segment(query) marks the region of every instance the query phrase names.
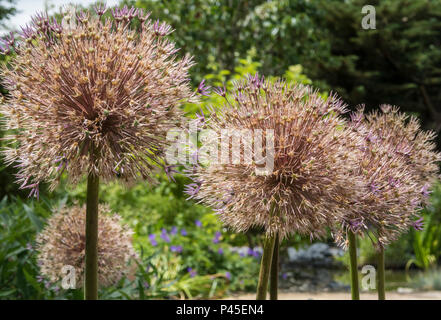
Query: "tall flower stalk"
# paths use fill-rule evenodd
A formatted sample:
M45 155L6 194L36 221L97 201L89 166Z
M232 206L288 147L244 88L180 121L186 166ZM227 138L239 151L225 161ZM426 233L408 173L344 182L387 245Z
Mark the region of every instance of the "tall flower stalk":
M275 243L297 233L313 238L325 235L327 226L344 215L343 203L347 202L358 189L358 178L351 173L355 159L349 150L357 145L356 135L345 127L341 114L346 111L343 103L333 95L324 100L312 87L288 84L279 78L272 82L255 75L235 83L231 94L223 89L214 90L224 99L224 104L204 120L207 131L199 154L200 166L189 171L193 181L189 190L190 196L212 207L225 225L241 233L254 227L263 229L265 236L264 253L262 257L257 296L258 300L266 298L270 270L273 270L272 280L277 272L277 261L271 262L279 253L274 251ZM277 288L274 279L270 294L275 299ZM217 150L221 150L221 158L211 157L218 154ZM228 157L223 152L228 149Z
M264 241L263 252L261 262L257 287L256 300L266 300L268 287L268 282L272 265L273 253L274 255L275 242L276 240L274 236L266 236Z
M85 300L98 300L98 222L98 209L99 187L99 178L92 173L88 175L87 186L86 209L85 233L86 237L85 246L85 279L84 277L85 285Z
M349 229L348 234L348 243L349 249L350 265L351 287L351 294L352 300L358 300L360 299L359 290L358 267L357 260L357 245L356 238L355 234L351 231Z
M377 286L378 296L378 300L384 300L386 299L385 288L385 261L384 248L380 247L377 254L377 267L378 273L377 271L378 282Z
M271 264L270 279L270 300L277 300L278 298L278 288L279 266L279 254L280 240L278 234L276 234Z
M148 19L149 15L139 9L126 7L112 9L112 17L104 18L105 6L101 5L95 7L95 12L70 9L64 12L61 21L49 18L46 14L37 14L30 25L22 28L21 36L9 51L11 58L1 69L1 75L9 95L1 106L1 112L5 116L4 129L11 132L5 139L10 143L3 152L7 164L14 164L18 168L17 181L22 189L30 189L33 196L38 196L40 183L49 183L51 190L57 185L63 173L75 184L88 174L86 238L86 299L97 299L97 248L99 220L97 212L99 181L107 182L115 178L127 184L139 178L153 182L152 174L156 168L165 166L164 155L169 143L166 138L167 131L180 125L183 119L179 106L186 101L195 100L195 93L190 89L188 70L193 65L192 58L187 55L180 59L176 54L178 50L166 36L172 32L170 25Z
M353 209L342 218L342 228L335 232L336 241L345 247L350 247L351 269L353 284L353 298L358 300L358 295L355 280L356 256L355 237L365 235L370 237L377 251L378 287L379 299L385 299L385 285L384 252L387 245L398 238L402 233L408 231L411 226L419 229L421 222L419 212L423 205L427 203L431 184L439 178L438 169L438 164L441 159L441 154L435 151L434 133L421 131L418 120L414 117L409 117L399 112L398 108L383 104L380 111L375 111L365 115L362 109L352 115L349 125L362 139L356 153L359 157L358 168L353 172L363 180L363 194L354 202L347 205Z

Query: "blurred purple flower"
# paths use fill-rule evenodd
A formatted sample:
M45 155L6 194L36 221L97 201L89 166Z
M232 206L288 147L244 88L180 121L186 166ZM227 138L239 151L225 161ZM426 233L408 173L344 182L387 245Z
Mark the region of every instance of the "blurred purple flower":
M285 280L289 277L288 276L287 273L283 273L282 275L282 279Z
M226 278L229 280L231 280L231 273L227 271L225 274Z
M223 255L224 251L222 248L219 248L218 250L218 254Z
M174 225L171 229L170 234L171 235L173 236L177 234L178 230L179 229L175 226Z
M197 89L197 91L200 95L205 96L209 96L211 86L205 86L205 79L203 79L200 83Z
M172 245L170 248L171 251L174 252L181 253L183 249L183 247L181 245L177 246Z
M202 227L202 222L199 220L195 220L195 225L198 227Z
M183 228L181 231L181 235L183 236L187 236L188 234L186 230L186 229Z
M221 232L218 231L217 230L213 239L213 243L217 244L218 243L220 242Z
M170 242L170 238L168 234L167 233L166 229L163 228L161 233L160 238L164 241L168 243Z
M148 283L149 282L144 281L146 282L143 282L143 285L145 289L148 289L150 287Z
M186 270L190 273L190 277L192 277L192 278L196 276L197 274L197 272L191 268L190 267Z
M152 246L156 246L157 244L157 242L155 238L156 237L155 234L150 234L149 237L150 242Z

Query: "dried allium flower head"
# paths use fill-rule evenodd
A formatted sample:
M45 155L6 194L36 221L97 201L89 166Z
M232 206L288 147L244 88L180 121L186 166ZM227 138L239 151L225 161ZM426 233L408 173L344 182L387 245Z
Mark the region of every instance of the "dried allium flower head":
M224 129L233 134L239 134L241 138L240 163L229 163L209 161L205 164L188 170L194 182L186 187L189 195L214 208L223 222L237 231L244 231L252 227L263 227L268 235L279 234L282 238L294 233L306 234L312 237L323 236L328 225L344 214L343 206L357 189L357 177L353 177L352 171L355 167L355 158L349 150L357 145L354 134L344 126L345 122L340 115L345 112L345 106L337 97L331 96L324 99L312 87L288 84L279 79L273 82L267 81L257 75L235 83L232 94L226 94L224 89L216 90L225 100L225 104L205 121L207 128L217 133L215 139L221 136ZM260 155L268 160L273 159L273 170L261 175L262 162L258 160ZM221 139L219 150L230 150L238 144L229 139ZM259 139L259 129L261 133L263 150L254 149ZM273 152L264 147L272 144L272 140L274 145ZM247 156L251 161L244 161ZM273 132L269 136L264 133Z
M350 125L356 133L360 135L362 143L359 147L359 166L356 172L363 181L364 191L356 203L351 206L356 208L355 212L350 212L344 217L341 229L337 230L336 235L337 243L347 246L346 231L350 230L361 235L366 234L375 238L377 247L383 247L392 241L396 240L402 232L406 232L411 227L420 228L421 220L417 213L421 206L427 202L428 190L431 184L439 178L438 171L438 163L441 159L441 154L435 150L436 146L434 142L435 132L423 132L417 119L399 112L398 108L387 105L382 105L382 112L377 111L364 115L363 108L351 115Z
M96 6L96 14L85 11L67 10L60 23L44 14L39 14L33 18L31 25L22 29L21 38L16 39L15 53L7 65L3 66L0 73L10 94L2 104L1 111L6 118L4 128L13 132L5 139L11 142L4 152L7 164L16 163L19 170L17 180L21 187L32 189L32 194L38 195L38 184L44 181L56 185L62 172L66 171L71 182L76 183L84 173L93 173L107 180L118 177L125 181L131 181L139 177L149 179L154 168L164 165L163 157L167 142L165 137L168 130L179 125L183 118L178 107L186 100L196 101L195 93L190 89L188 69L193 65L192 58L187 55L181 59L177 57L175 45L166 36L173 31L167 24L149 20L142 10L125 8L112 10L113 18L104 18L105 6ZM136 30L132 21L136 18L140 22Z
M53 214L44 230L37 237L38 261L42 274L52 282L57 282L66 274L62 272L63 266L69 265L75 268L76 286L82 288L85 262L85 227L86 211L85 207L75 206L71 207L63 207ZM126 226L122 226L120 216L109 214L110 210L105 206L101 206L99 210L98 245L98 280L100 285L104 287L114 284L129 273L129 261L135 254L132 245L132 233Z

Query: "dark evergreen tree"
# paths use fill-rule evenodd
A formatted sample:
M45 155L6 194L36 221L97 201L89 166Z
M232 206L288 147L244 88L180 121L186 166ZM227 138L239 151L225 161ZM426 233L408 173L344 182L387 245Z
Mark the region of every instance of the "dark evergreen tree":
M365 0L316 0L319 11L313 16L316 36L320 39L315 55L305 56L302 62L308 75L313 79L321 81L325 86L338 92L352 106L364 103L370 108L375 108L384 103L400 106L402 110L417 114L422 118L425 128L436 130L440 137L441 122L441 2L437 0L373 0L368 3L376 8L376 29L362 29L361 22L363 18L362 7L367 4Z
M2 157L0 159L0 201L6 194L17 194L18 190L17 186L13 182L14 178L13 177L15 170L10 168L5 167ZM17 11L13 6L15 0L0 0L0 27L4 29L9 28L4 22ZM0 95L8 94L4 89L0 83ZM0 63L4 63L5 57L0 54ZM4 135L4 131L0 131L0 138Z

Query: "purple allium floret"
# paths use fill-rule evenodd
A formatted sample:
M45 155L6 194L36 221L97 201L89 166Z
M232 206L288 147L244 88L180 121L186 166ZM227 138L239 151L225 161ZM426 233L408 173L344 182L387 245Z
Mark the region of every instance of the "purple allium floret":
M424 219L421 217L415 221L412 222L412 226L415 230L419 231L423 230L424 226Z
M190 196L186 199L188 200L194 198L198 193L200 189L201 185L196 183L192 183L185 186L184 193L188 194Z
M226 91L227 93L226 88L224 84L223 87L221 87L213 88L213 92L214 92L220 96L225 97L226 97Z
M100 16L104 15L107 10L107 8L106 4L101 4L97 3L94 7L95 12L98 16L102 17Z
M203 79L198 86L197 91L200 95L205 96L209 96L210 92L210 86L206 86L205 83L205 79Z
M202 222L199 220L195 220L195 225L198 227L202 227Z

